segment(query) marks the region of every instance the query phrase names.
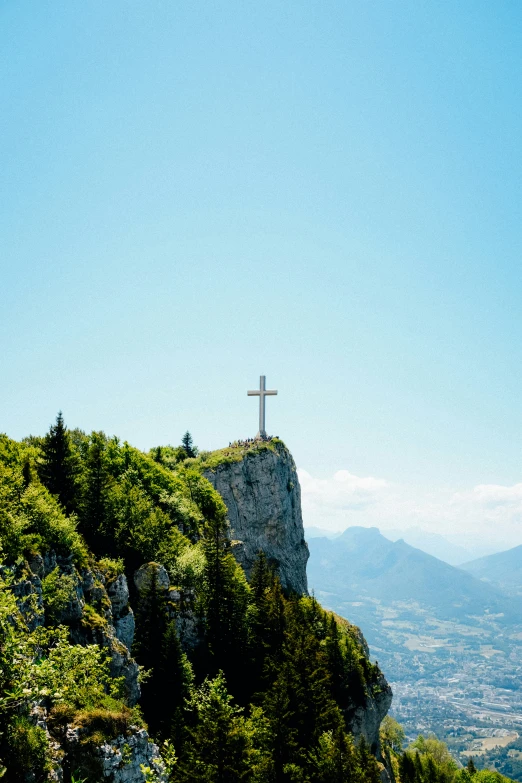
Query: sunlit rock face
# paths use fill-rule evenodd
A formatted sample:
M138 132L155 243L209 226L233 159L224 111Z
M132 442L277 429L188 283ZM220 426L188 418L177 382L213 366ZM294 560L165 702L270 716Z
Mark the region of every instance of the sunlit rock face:
M270 562L275 566L285 590L307 595L306 565L309 556L308 547L305 541L301 511L300 487L293 458L283 443L276 443L272 449L253 450L247 451L242 461L222 464L214 470L207 470L204 474L221 495L227 507L233 540L240 542L233 547L234 554L249 578L253 564L259 552L263 551Z

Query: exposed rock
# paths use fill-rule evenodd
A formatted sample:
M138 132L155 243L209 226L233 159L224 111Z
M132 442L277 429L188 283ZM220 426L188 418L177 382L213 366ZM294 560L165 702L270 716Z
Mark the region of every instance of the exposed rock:
M98 751L103 776L109 783L144 783L145 777L141 769L141 765L148 767L155 772L158 783L166 783L167 779L165 768L160 756L158 746L149 741L147 731L143 730L137 730L128 737L121 736L111 741L103 744Z
M44 606L42 596L42 585L39 577L31 574L24 574L19 580L14 582L11 589L16 599L17 605L26 623L29 630L32 631L44 624Z
M64 745L66 751L65 764L71 769L78 765L82 775L87 773L90 779L95 780L99 783L145 783L146 778L141 769L142 765L154 771L157 783L167 783L166 771L157 746L149 738L145 730L133 726L127 736L122 735L97 745L85 741L89 736L85 728L69 726L65 734Z
M309 556L308 547L305 541L301 512L300 487L294 462L290 453L282 443L274 443L272 448L247 451L242 461L222 464L213 471L208 469L203 473L221 495L227 507L233 538L240 541L232 550L249 578L253 564L260 550L264 552L269 560L276 568L284 588L300 594L307 594L306 564Z
M107 649L111 657L110 664L110 675L115 678L123 677L126 689L126 697L130 706L135 706L142 692L138 681L139 669L138 664L131 656L128 648L117 636L115 628L108 622L94 627L82 626L71 629L71 641L80 644L94 643Z
M130 608L127 614L115 620L114 624L116 636L127 648L130 652L133 643L135 630L135 621L134 614Z
M82 585L82 581L74 568L72 573L62 572L59 565L61 576L68 578L71 591L68 602L59 610L55 612L53 616L53 621L57 624L71 625L77 622L81 619L85 605L85 599Z
M29 567L34 575L41 579L45 575L45 571L44 560L40 554L35 553L29 557L28 562Z
M127 580L123 573L107 585L107 593L111 602L113 622L117 638L130 650L133 642L135 629L135 621L134 614L129 604L129 592Z
M111 582L107 585L106 589L111 602L113 616L116 618L121 617L128 610L129 598L129 591L127 581L124 574L120 574Z
M148 590L155 581L156 589L163 591L167 591L170 586L170 580L167 572L163 565L152 562L143 565L134 573L134 583L139 593L142 594Z
M368 696L364 704L356 709L350 717L350 730L356 738L363 736L370 746L373 752L376 756L380 756L380 749L379 730L381 722L386 715L391 705L392 699L392 691L383 674L380 672L377 682L373 684L373 693Z

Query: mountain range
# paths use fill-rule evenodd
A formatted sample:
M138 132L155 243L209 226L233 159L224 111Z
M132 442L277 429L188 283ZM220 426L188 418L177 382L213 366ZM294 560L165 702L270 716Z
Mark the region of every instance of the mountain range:
M429 610L440 619L459 619L487 615L503 615L506 621L519 622L522 617L520 609L495 586L462 569L450 565L408 544L403 540L392 542L375 528L351 527L335 539L313 538L309 539L310 557L308 572L310 585L322 594L328 594L330 603L352 604L352 615L357 604L375 601L385 604L400 601L413 601Z
M522 596L522 544L511 549L474 560L463 564L461 568L477 578L493 585L510 595Z

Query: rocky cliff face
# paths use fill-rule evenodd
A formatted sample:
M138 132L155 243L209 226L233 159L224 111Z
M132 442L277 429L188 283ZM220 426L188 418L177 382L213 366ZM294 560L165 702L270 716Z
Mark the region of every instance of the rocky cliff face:
M363 737L367 741L375 755L379 758L381 753L379 733L380 725L390 708L393 696L391 688L382 673L379 673L378 679L367 692L365 703L349 713L349 722L350 728L355 738ZM368 645L361 631L357 629L360 644L367 659L371 658Z
M284 444L277 442L270 448L248 450L240 461L223 463L213 470L207 470L203 473L221 495L227 507L233 539L238 541L233 552L249 577L254 561L261 549L276 568L284 588L300 594L307 594L306 564L309 556L308 547L305 541L301 511L300 488L294 461Z
M221 495L227 507L233 539L239 541L234 548L234 554L249 576L257 554L261 549L277 568L283 587L301 594L307 594L306 566L309 555L304 536L301 509L300 487L293 458L283 443L275 442L273 448L248 449L240 461L225 461L212 470L205 470L204 475ZM391 706L392 691L382 673L368 691L364 704L346 710L346 716L355 738L364 737L375 753L379 755L379 726ZM369 658L369 649L361 632L359 642L366 657Z
M51 574L56 574L58 580L67 579L69 594L52 617L54 623L68 626L71 642L83 645L95 643L106 649L110 656L110 670L113 677L122 677L125 683L128 703L133 706L139 699L138 666L130 651L134 635L134 615L129 603L128 583L123 573L110 580L100 571L88 569L77 570L72 563L72 557L59 557L52 551L43 556L35 555L29 562L21 563L10 569L0 565L0 576L9 575L13 580L11 588L29 631L44 624L49 616L50 608L44 599L43 580ZM159 783L165 783L166 779L158 748L139 727L130 726L125 734L98 745L84 745L86 729L70 725L57 736L49 730L47 710L35 703L31 715L32 722L46 732L53 751L54 767L50 780L62 783L65 769L74 768L75 764L91 766L95 777L108 783L143 783L145 777L141 769L142 764L153 770ZM96 607L95 622L91 610Z

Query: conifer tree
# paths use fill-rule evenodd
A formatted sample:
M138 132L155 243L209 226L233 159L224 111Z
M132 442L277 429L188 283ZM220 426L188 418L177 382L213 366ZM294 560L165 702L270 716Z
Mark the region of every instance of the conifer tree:
M107 504L107 498L109 483L109 474L106 457L106 436L101 432L93 432L91 436L85 459L84 474L83 498L80 516L81 521L80 528L92 549L96 552L113 554L112 535L107 535L106 526Z
M170 620L167 625L163 637L158 665L153 675L154 681L154 690L153 723L158 726L158 733L164 739L173 739L175 749L179 751L184 740L183 728L185 720L185 708L186 702L190 695L190 691L193 680L192 668L185 654L182 650L174 620Z
M157 565L150 563L149 567L151 571L151 577L147 586L140 596L136 613L136 633L133 646L133 653L137 659L139 664L149 671L149 678L142 684L142 697L141 702L147 720L151 721L153 730L157 728L155 708L158 692L161 686L159 680L158 673L162 663L162 651L167 628L166 599L163 591L158 588Z
M360 771L357 755L351 739L339 724L334 730L322 734L316 748L310 753L311 779L319 783L347 783L347 781L358 780Z
M213 680L206 680L200 688L194 690L189 706L192 716L192 724L188 729L189 736L179 768L177 779L186 783L232 783L250 779L250 763L251 741L242 709L234 705L227 689L224 674L220 672Z
M416 783L416 769L414 761L410 753L406 752L399 758L399 765L400 779L401 783Z
M205 584L204 607L208 646L213 667L216 672L220 669L224 670L232 682L233 690L237 695L236 685L242 680L240 663L246 650L246 612L248 597L248 587L243 573L230 551L230 541L228 535L228 524L226 518L226 508L224 504L210 513L204 528L203 547L205 558L205 567L204 574Z
M182 438L181 444L187 456L192 458L197 456L197 450L194 446L192 437L189 431L186 431Z
M68 515L76 509L78 482L78 463L77 458L73 450L69 434L64 422L61 410L57 416L55 425L52 425L43 442L43 464L41 468L41 479L49 491L56 496Z
M424 772L421 760L420 753L415 751L413 759L415 770L415 775L417 783L423 783L424 779Z

